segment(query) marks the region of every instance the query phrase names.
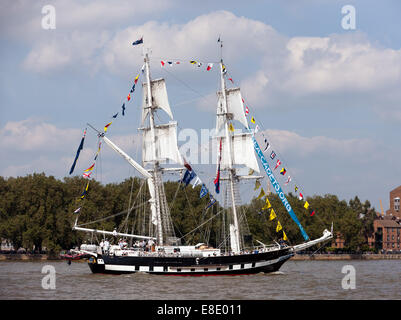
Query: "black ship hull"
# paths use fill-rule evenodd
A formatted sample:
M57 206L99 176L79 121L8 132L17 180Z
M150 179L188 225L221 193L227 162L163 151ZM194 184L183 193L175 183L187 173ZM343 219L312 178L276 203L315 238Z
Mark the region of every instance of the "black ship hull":
M90 268L93 273L116 274L120 274L142 272L159 275L194 276L221 275L230 275L253 274L262 272L266 273L278 271L282 265L284 263L294 255L289 248L285 248L277 250L265 252L226 256L198 257L172 257L164 256L160 257L156 256L125 256L99 255L90 258L88 262Z

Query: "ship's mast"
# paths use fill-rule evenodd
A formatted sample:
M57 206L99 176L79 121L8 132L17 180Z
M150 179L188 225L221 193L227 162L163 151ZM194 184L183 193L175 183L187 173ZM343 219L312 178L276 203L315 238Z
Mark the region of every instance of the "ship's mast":
M149 108L149 118L151 135L153 143L152 144L152 149L153 159L158 159L156 158L156 140L154 126L154 112L152 100L152 94L150 73L149 62L149 55L146 51L144 60L145 64L145 68L147 84L147 94L148 98L147 104L147 108ZM157 176L159 173L159 165L157 160L154 161L153 175L153 179L154 193L156 198L157 222L157 241L158 245L163 245L163 241L164 241L163 237L161 216L160 205L160 201L157 182Z
M228 172L229 176L230 188L232 203L232 210L234 226L235 247L231 249L236 253L240 252L240 238L238 218L236 207L235 199L234 184L235 175L233 166L232 151L232 140L228 124L228 113L227 102L226 87L224 75L224 67L223 60L222 57L220 62L221 80L221 90L223 99L222 100L222 112L224 115L226 121L224 121L227 151L229 156L228 159ZM220 40L221 49L223 47L222 40Z

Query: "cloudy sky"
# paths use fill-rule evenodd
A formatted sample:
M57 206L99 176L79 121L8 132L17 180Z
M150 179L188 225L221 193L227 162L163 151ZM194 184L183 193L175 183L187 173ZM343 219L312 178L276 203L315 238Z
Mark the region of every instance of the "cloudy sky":
M143 64L142 48L130 44L143 35L146 46L152 49L151 59L152 77L166 77L170 103L179 127L179 144L183 145L188 138L184 131L191 127L200 133L202 129L212 129L215 125L216 92L219 78L217 67L209 72L186 63L166 69L160 68L160 60L216 62L221 58L217 40L220 35L224 41L223 56L230 75L241 90L248 106L291 174L307 196L333 194L347 201L357 195L363 201L367 199L380 211L380 198L386 211L389 191L401 184L400 147L401 101L401 5L399 1L252 1L200 1L196 2L165 0L139 1L135 0L97 1L60 0L50 1L7 0L0 3L0 82L0 175L7 177L41 172L61 178L67 177L86 122L101 129L120 108ZM132 155L138 154L138 132L141 91L136 89L132 100L127 105L126 116L117 118L108 131L109 137ZM96 177L103 182L117 182L134 173L132 168L106 148L102 148L102 162L97 166ZM97 148L95 135L88 128L88 136L75 173L79 174L88 167ZM351 4L355 9L355 29L343 29L341 8ZM42 9L50 3L55 9L55 29L44 29L42 23L48 13Z

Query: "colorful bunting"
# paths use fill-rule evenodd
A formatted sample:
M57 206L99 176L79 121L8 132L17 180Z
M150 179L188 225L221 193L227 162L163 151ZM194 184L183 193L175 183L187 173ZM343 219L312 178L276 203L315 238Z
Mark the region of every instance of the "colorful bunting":
M286 169L284 167L280 170L280 174L285 175L286 173Z
M300 191L298 198L300 199L298 200L303 200L303 196L301 192Z
M270 157L273 161L274 159L276 155L276 154L273 150L270 155Z
M112 116L113 118L117 118L118 114L118 111L116 114Z
M81 207L77 208L74 212L75 213L79 213L81 209Z
M233 132L234 132L234 128L231 122L229 125L229 130Z
M308 209L309 205L310 204L306 201L304 205L304 208L307 209Z
M311 210L312 212L311 211L310 216L313 216L315 214L315 210Z
M289 240L288 239L284 231L283 232L283 240L285 241Z
M212 69L213 65L213 63L208 63L207 65L207 69L205 70L210 71Z
M282 227L279 221L277 221L277 222L276 232L280 232L278 231L282 230Z
M254 190L255 192L261 185L261 184L259 180L256 180Z
M288 176L288 178L286 182L285 183L286 186L291 180L291 176Z
M298 190L298 187L295 185L294 190L296 194Z
M125 116L125 103L123 103L122 108L122 115Z
M253 116L251 119L251 122L255 124L255 120Z

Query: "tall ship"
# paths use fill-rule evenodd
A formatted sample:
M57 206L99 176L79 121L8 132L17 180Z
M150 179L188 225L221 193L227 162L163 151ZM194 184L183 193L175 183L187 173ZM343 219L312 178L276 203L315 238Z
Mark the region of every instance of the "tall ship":
M227 71L222 58L218 64L220 71L220 89L217 93L216 126L215 142L217 158L216 175L213 179L215 190L210 191L197 174L194 165L188 163L179 150L177 140L177 125L170 107L165 79L152 79L150 67L149 51L144 50L142 94L141 126L139 130L142 136L142 163L138 163L106 135L109 123L102 131L94 128L99 140L99 150L103 142L125 159L135 170L142 182L141 187L146 188L149 198L144 201L140 210L128 210L125 223L130 216L136 215L136 228L126 229L103 230L86 227L88 223L78 224L81 207L76 210L77 216L72 230L100 236L101 241L95 245L83 245L75 254L87 256L89 268L94 273L116 274L141 272L160 275L233 275L275 272L297 252L324 242L332 238L333 230L324 230L320 238L313 240L309 238L299 222L269 164L270 159L266 152L265 140L248 123L248 111L245 107L240 88L226 88ZM239 175L241 166L260 174L265 174L270 184L276 192L289 215L298 225L305 241L296 245L274 242L268 245L252 238L241 204L239 189L243 181L251 179L260 180L263 176L251 174ZM221 193L224 200L219 213L211 217L219 216L221 230L220 234L221 242L216 248L207 243L182 244L182 238L177 237L166 195L164 177L167 173L180 175L180 184L184 187L190 183L201 186L200 197L208 196L210 200L208 207L217 205L214 193L224 189ZM88 180L81 197L81 202L88 190L92 165L84 173ZM244 132L233 129L232 123L240 123L244 128ZM83 144L84 134L73 165L74 167ZM160 112L169 118L168 122L161 121ZM130 92L134 91L138 76ZM193 226L194 230L202 227L202 225ZM143 43L142 39L132 44ZM274 215L274 211L270 211L270 216ZM263 169L259 170L259 162ZM266 203L270 204L266 197Z

